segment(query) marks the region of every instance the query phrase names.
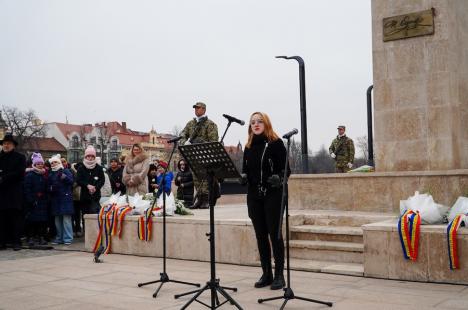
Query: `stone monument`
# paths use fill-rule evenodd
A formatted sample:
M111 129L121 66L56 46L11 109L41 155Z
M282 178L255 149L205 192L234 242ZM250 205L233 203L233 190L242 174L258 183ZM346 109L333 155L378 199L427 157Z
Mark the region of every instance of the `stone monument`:
M374 139L377 171L409 171L468 169L468 131L465 127L468 121L468 1L464 0L372 0L374 102L375 128ZM384 42L384 18L407 14L406 20L401 19L395 27L404 32L421 24L425 26L426 22L421 22L417 14L408 16L408 14L433 8L434 34L419 36Z

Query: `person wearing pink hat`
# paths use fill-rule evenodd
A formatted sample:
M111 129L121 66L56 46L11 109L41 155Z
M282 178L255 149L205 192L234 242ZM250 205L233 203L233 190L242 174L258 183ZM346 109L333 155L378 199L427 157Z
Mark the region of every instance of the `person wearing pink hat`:
M99 201L101 197L101 189L104 185L105 179L104 173L102 167L96 162L96 150L91 144L86 148L84 156L83 164L78 167L76 181L81 188L80 197L80 204L82 208L83 214L94 214L99 212L100 208Z

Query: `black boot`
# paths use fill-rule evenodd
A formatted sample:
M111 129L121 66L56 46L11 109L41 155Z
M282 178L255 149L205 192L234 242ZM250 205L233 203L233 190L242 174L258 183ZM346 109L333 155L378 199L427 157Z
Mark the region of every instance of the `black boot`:
M271 268L271 266L262 267L263 273L259 280L254 284L255 289L256 288L262 288L272 284L273 280L273 276Z
M270 287L272 291L273 290L275 290L282 289L284 286L285 288L285 280L283 274L283 268L281 268L278 270L277 271L275 267L275 276L273 282Z
M209 207L209 196L206 194L201 194L200 197L201 203L199 207L201 209L208 209Z
M193 204L187 207L190 209L196 209L200 208L201 202L200 195L196 194L195 198L194 198L195 200L194 204Z

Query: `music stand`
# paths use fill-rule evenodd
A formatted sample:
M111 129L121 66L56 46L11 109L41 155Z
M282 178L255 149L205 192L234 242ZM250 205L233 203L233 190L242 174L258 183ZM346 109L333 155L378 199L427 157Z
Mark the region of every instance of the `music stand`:
M215 186L218 186L214 179L227 178L241 178L233 162L220 142L210 142L191 145L179 146L179 150L199 180L200 179L207 179L209 192L210 222L210 232L206 234L210 243L210 263L211 275L210 279L203 288L173 296L177 299L185 295L195 294L181 309L186 309L192 302L196 301L210 309L215 309L220 307L228 301L237 308L242 310L242 308L225 290L237 291L237 288L233 288L220 286L220 279L216 279L215 242L214 215L214 207L218 197L215 193ZM211 290L211 306L197 299L205 290ZM226 300L220 304L217 293L218 291Z

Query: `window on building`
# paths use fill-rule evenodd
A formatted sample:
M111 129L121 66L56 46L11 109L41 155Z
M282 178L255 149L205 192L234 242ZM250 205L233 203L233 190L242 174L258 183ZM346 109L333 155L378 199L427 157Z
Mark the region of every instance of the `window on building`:
M79 146L79 140L78 136L74 136L72 137L71 146L73 148L78 148Z
M111 149L113 150L117 150L118 146L118 142L117 139L113 139L111 142Z
M90 142L92 145L96 145L96 137L91 137Z

